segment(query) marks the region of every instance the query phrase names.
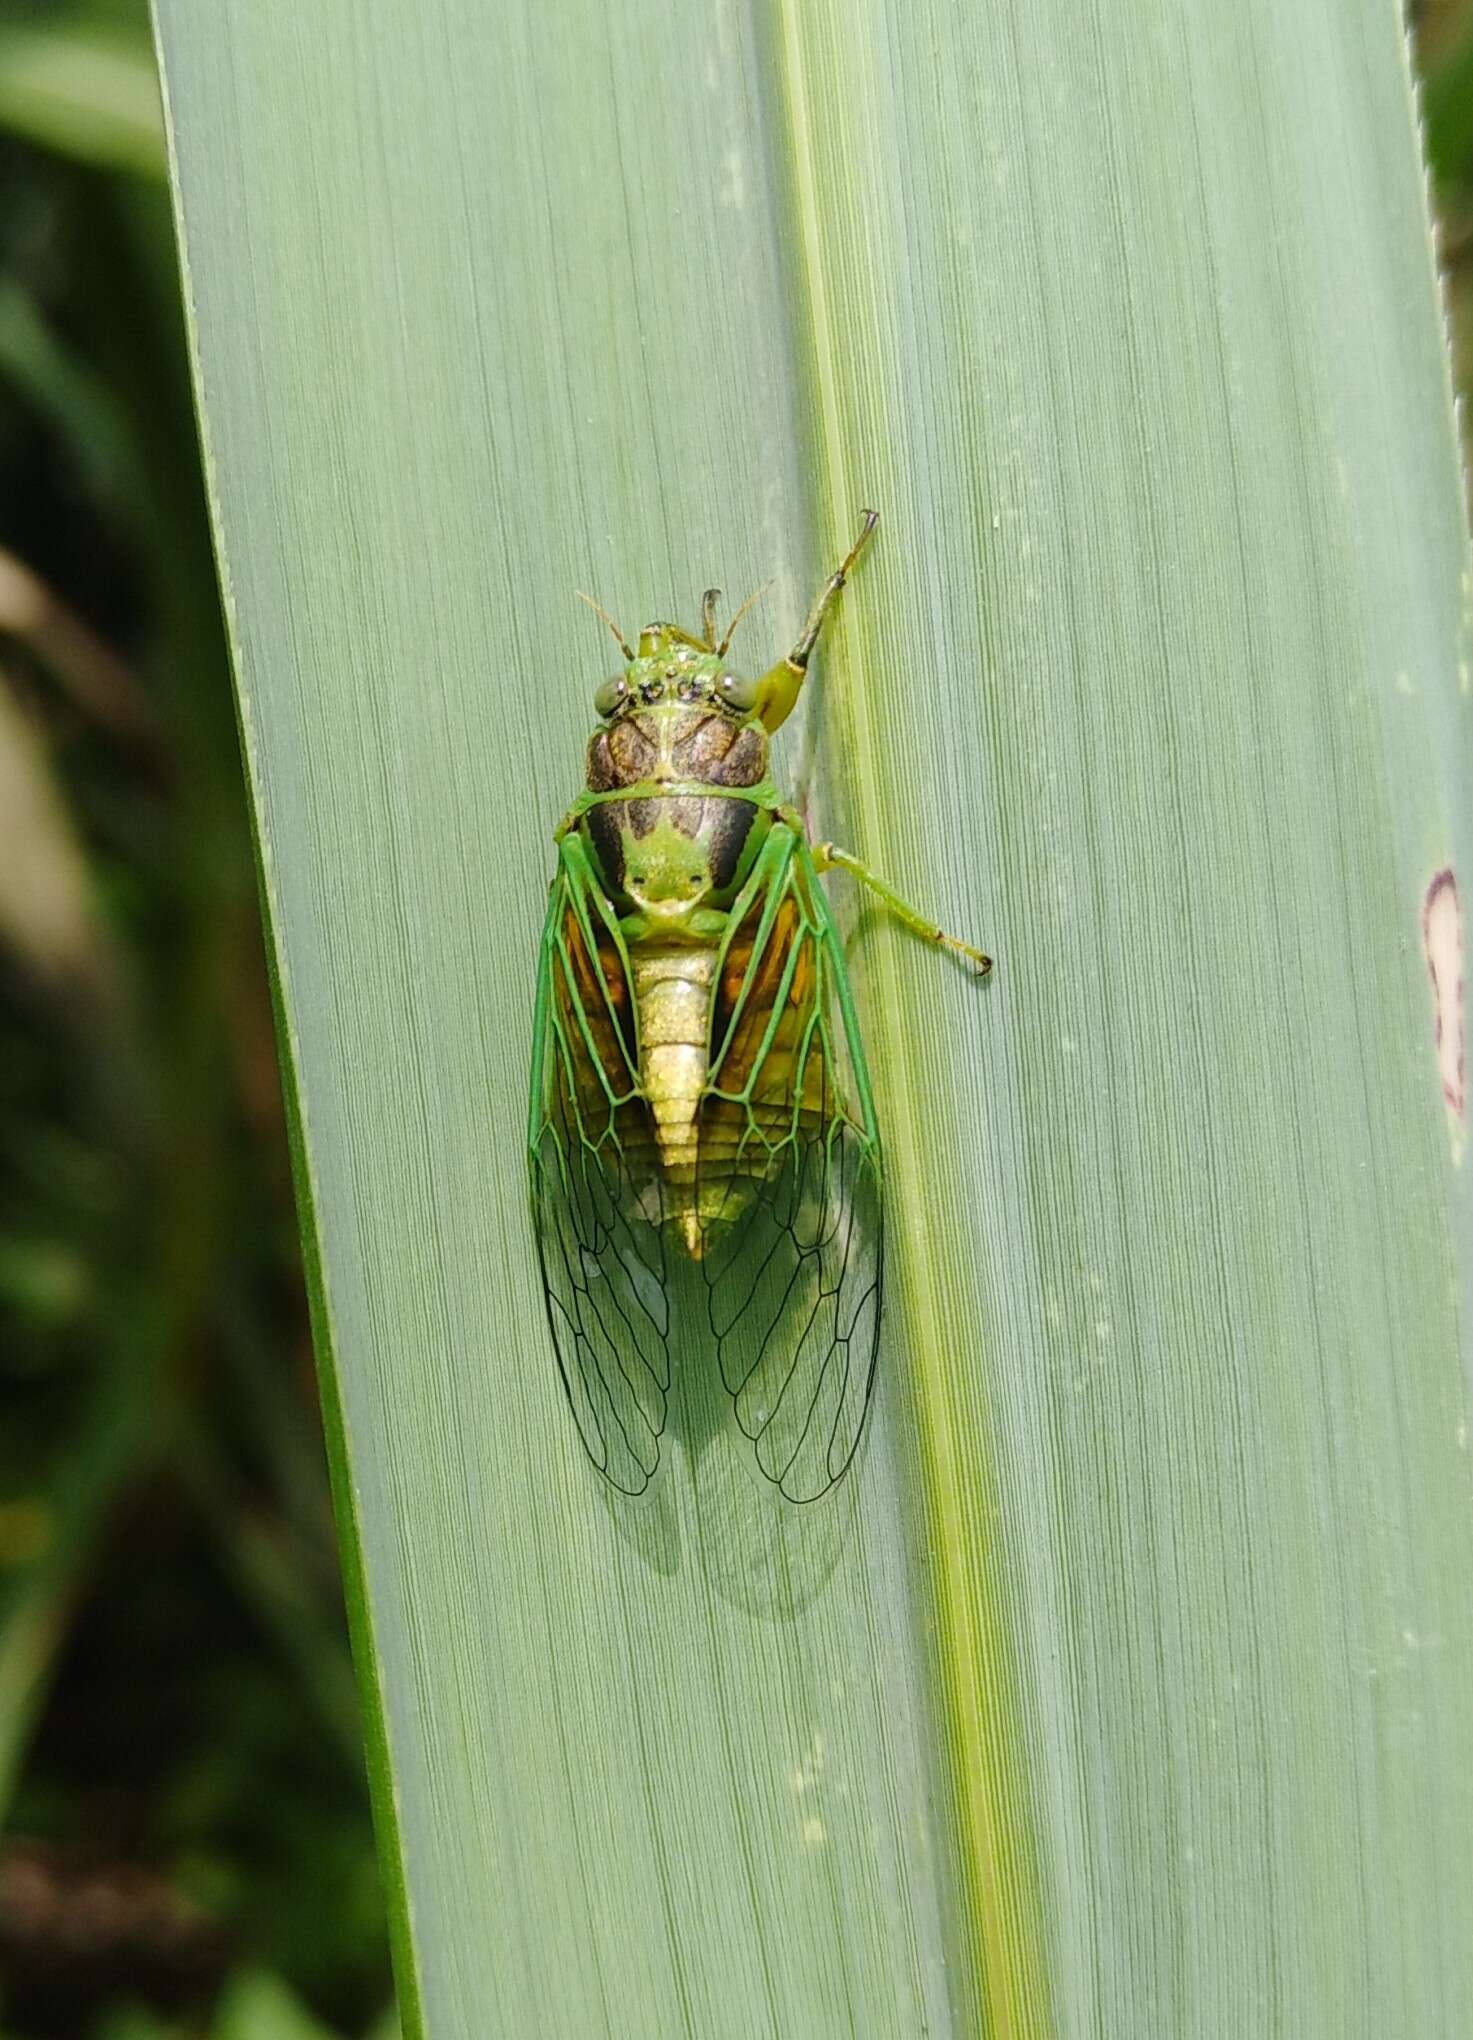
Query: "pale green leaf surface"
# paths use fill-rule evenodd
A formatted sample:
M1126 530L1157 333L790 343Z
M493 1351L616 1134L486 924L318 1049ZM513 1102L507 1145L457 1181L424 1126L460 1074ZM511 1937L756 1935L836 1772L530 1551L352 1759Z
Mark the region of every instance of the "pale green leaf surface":
M733 2034L1441 2032L1473 1985L1469 1462L1463 1405L1470 1220L1460 1129L1441 1102L1420 910L1433 873L1468 866L1466 540L1401 34L1382 4L1111 9L782 0L761 11L634 6L160 4L202 406L321 1289L318 1320L391 1882L407 2031ZM887 520L824 659L810 738L820 810L911 896L999 956L990 988L866 920L855 953L888 1152L896 1278L873 1447L832 1505L795 1517L711 1451L681 1450L653 1507L611 1508L579 1458L542 1329L521 1162L531 973L555 821L573 795L604 643L571 591L588 586L629 626L778 575L746 650L778 646L869 500Z

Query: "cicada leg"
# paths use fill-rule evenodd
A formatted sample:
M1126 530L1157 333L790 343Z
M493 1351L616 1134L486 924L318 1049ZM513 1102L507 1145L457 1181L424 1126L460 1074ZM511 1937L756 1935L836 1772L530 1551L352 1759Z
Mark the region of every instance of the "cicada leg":
M840 869L847 872L873 892L901 924L931 944L947 948L970 963L979 978L988 975L993 967L990 957L939 927L913 908L856 856L830 842L813 846L812 853L816 870Z
M826 617L845 584L879 520L876 510L864 510L862 528L853 546L816 597L797 641L789 652L758 681L755 710L767 731L775 731L792 711L798 699L809 661Z

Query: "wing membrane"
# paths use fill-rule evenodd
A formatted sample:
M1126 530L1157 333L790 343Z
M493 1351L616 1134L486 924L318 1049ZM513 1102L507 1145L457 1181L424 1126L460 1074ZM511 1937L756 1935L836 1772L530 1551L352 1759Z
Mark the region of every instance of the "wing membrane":
M880 1148L838 932L804 839L779 822L734 913L720 960L712 1033L713 1062L701 1118L699 1208L710 1321L725 1386L760 1469L791 1501L817 1500L843 1475L857 1448L873 1388L882 1291L883 1255Z
M666 1210L638 1076L636 1020L627 963L612 914L576 838L561 845L540 958L533 1058L530 1147L533 1212L550 1330L568 1400L589 1459L617 1490L633 1496L644 1492L657 1467L670 1385Z

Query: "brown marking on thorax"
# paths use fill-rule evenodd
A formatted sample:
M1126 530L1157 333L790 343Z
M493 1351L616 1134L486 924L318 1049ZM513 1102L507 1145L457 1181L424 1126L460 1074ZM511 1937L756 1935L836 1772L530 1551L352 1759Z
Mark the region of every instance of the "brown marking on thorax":
M591 792L608 792L660 776L661 736L658 719L648 715L626 715L608 728L597 731L591 739L588 750L587 786Z
M624 787L665 780L735 788L759 784L767 770L768 738L760 725L742 722L713 708L698 704L629 713L591 737L588 753L588 788L595 793L613 793ZM712 800L673 794L667 797L646 796L598 805L589 811L583 824L609 883L619 889L624 883L623 831L641 841L663 820L693 842L700 836L708 842L713 882L718 890L731 882L758 809L753 804L724 797Z
M673 719L669 755L676 776L718 786L739 787L758 784L767 770L767 735L758 725L738 723L716 711L694 710Z
M596 732L589 743L587 785L591 792L610 792L645 781L672 778L719 786L739 787L757 784L767 772L767 735L757 724L744 724L719 711L702 707L684 707L663 713L635 712Z

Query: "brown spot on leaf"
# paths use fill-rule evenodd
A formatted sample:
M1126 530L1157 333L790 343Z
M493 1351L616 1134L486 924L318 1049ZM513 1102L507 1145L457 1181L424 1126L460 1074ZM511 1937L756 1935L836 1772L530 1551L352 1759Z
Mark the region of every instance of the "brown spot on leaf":
M1445 1106L1453 1124L1456 1151L1460 1154L1466 1111L1463 918L1459 890L1453 869L1446 867L1436 872L1425 892L1422 911L1422 940L1433 1000L1434 1043Z

